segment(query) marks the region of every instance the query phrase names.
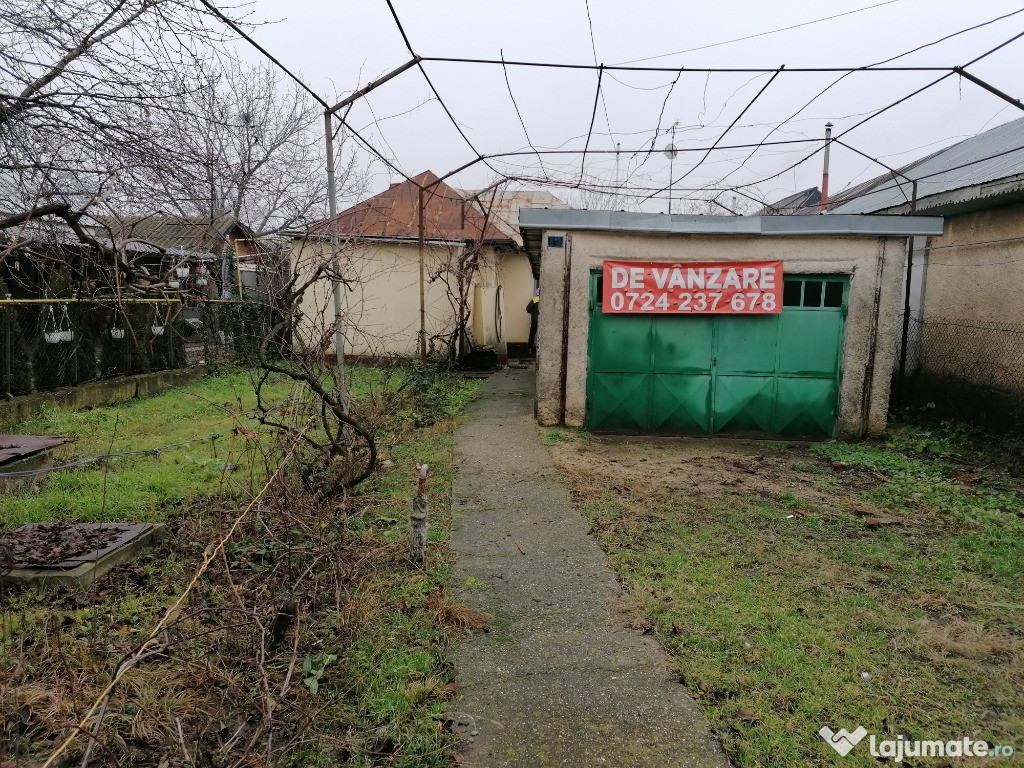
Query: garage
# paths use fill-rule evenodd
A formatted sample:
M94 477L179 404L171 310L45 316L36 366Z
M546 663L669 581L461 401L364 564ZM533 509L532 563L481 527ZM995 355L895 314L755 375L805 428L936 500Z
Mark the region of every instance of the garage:
M606 315L602 310L602 273L592 272L586 419L584 426L592 431L661 434L687 434L782 435L802 437L825 437L833 435L837 413L848 278L838 276L793 276L784 281L782 313L763 316L711 315Z
M540 423L622 434L773 436L809 438L860 437L884 432L902 322L908 238L941 234L942 218L909 216L685 216L626 212L531 209L521 211L520 224L526 248L540 276L536 417Z

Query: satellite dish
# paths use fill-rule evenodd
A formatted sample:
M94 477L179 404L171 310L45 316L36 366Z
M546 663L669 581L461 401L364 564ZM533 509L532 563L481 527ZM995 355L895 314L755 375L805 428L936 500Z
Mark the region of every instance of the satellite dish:
M672 160L678 155L678 151L674 144L670 143L663 149L663 154L671 160Z

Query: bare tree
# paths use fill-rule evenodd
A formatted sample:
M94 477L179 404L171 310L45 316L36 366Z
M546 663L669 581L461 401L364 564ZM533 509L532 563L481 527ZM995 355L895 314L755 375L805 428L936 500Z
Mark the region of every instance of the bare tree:
M249 225L259 236L304 228L327 217L326 187L321 169L325 167L321 114L307 93L269 64L250 66L236 60L210 64L201 88L179 87L168 108L153 116L152 130L162 144L182 160L169 174L166 168L154 173L148 168L137 179L136 197L149 199L182 216L198 216L209 219L228 213ZM355 199L366 190L366 175L357 165L354 154L344 155L344 136L336 143L339 153L337 177L341 200Z
M43 206L65 206L64 213L79 213L97 200L111 193L116 178L144 167L161 168L177 160L150 130L149 118L167 109L170 97L178 95L186 83L201 82L204 55L219 38L202 5L192 0L0 0L0 207L12 215L27 214Z

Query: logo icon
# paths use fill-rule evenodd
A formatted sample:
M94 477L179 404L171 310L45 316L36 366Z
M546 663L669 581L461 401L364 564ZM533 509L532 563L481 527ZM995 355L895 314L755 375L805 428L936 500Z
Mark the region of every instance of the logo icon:
M842 756L846 756L868 733L864 727L858 726L852 733L843 728L836 732L827 726L823 726L818 732L821 737L838 753Z

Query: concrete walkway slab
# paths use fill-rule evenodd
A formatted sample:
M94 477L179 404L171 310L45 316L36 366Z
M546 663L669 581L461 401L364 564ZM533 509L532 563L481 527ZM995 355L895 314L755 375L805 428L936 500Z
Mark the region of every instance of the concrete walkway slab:
M598 545L587 534L588 527L557 478L533 418L534 384L533 371L507 370L491 376L469 408L467 420L457 431L459 469L454 488L457 525L452 541L458 557L455 579L465 586L463 600L495 617L488 630L459 645L455 657L459 695L452 708L456 731L462 736L461 765L483 768L540 768L544 766L724 768L729 765L698 708L671 675L669 663L656 641L626 627L628 604Z

